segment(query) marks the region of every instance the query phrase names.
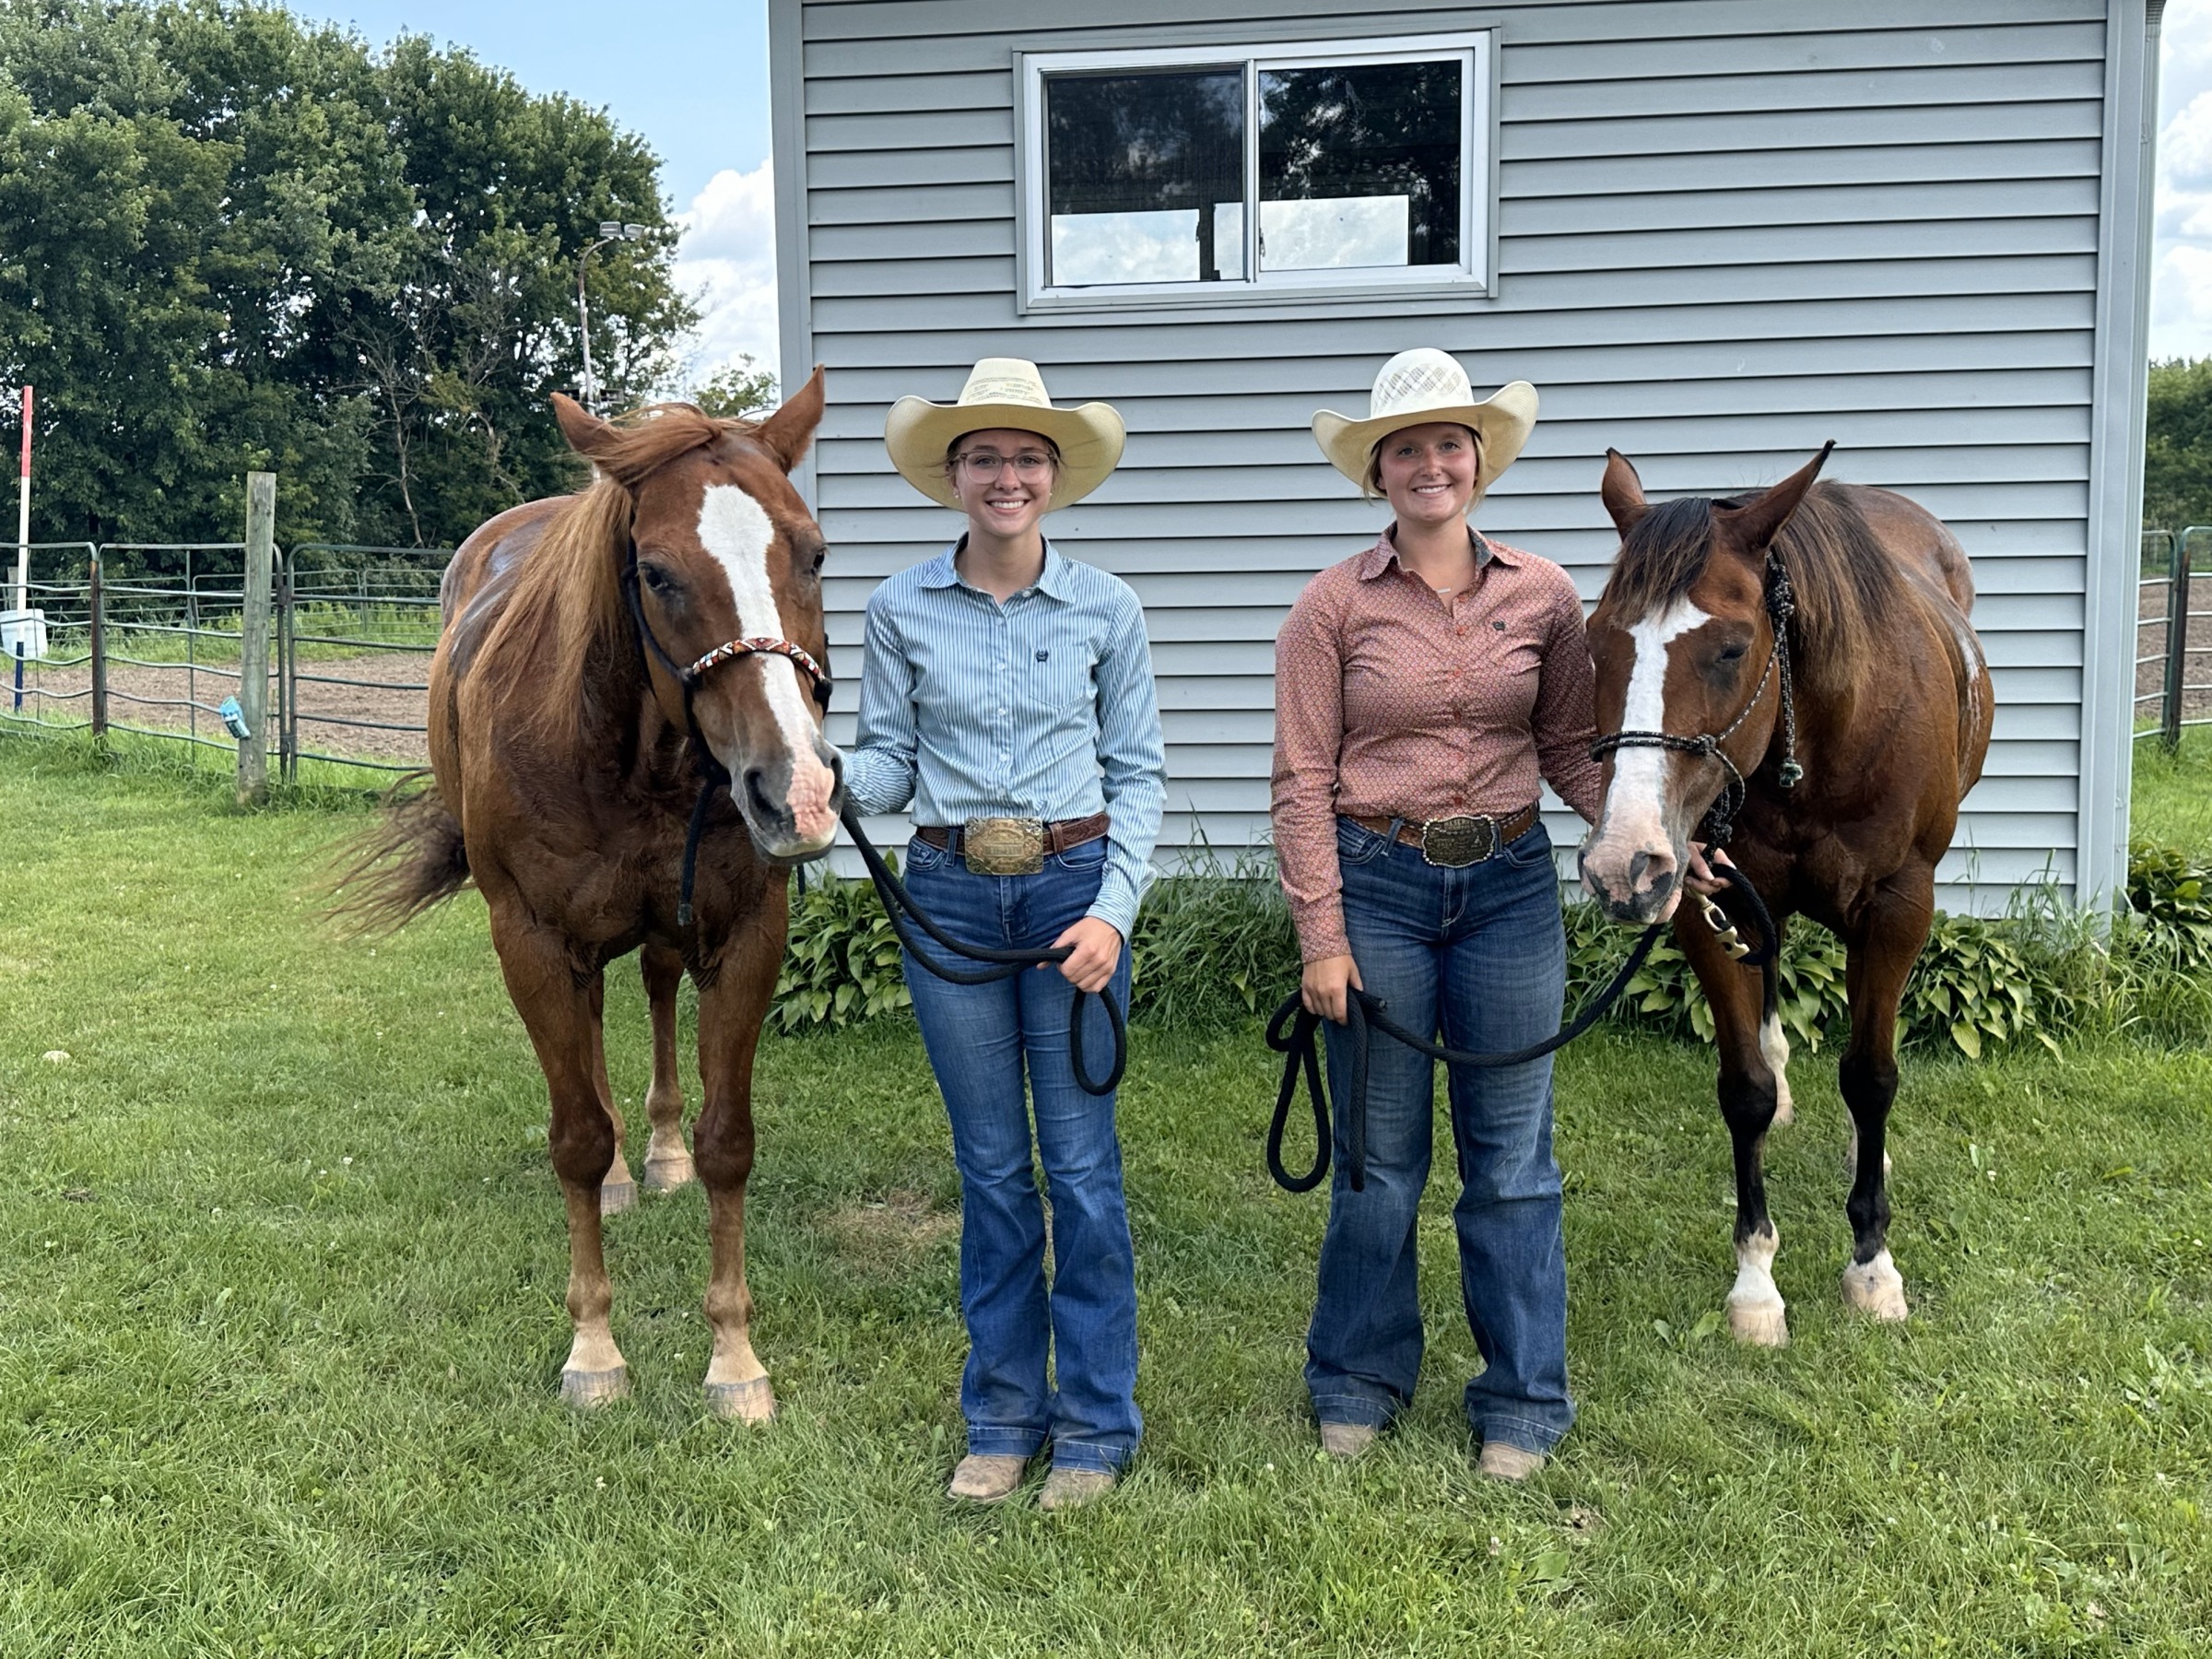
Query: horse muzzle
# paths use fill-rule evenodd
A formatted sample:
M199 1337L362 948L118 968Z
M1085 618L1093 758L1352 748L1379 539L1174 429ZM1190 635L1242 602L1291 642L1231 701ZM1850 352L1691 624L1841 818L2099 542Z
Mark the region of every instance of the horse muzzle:
M844 799L841 753L819 738L808 750L789 750L730 768L731 794L758 847L766 856L780 862L797 863L820 855L832 843Z
M1577 860L1583 886L1611 921L1641 926L1670 919L1681 895L1681 862L1670 847L1641 847L1627 851L1625 856L1600 843L1584 847Z

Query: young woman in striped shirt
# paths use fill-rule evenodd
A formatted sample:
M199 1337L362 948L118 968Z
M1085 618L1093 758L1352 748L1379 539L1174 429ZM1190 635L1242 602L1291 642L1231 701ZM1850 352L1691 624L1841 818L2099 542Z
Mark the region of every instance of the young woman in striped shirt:
M1320 412L1312 423L1324 454L1368 493L1386 496L1395 520L1371 549L1321 572L1304 590L1277 639L1273 817L1279 866L1302 948L1304 1006L1325 1017L1332 1093L1344 1100L1350 1070L1342 1023L1350 987L1381 997L1398 1019L1462 1050L1507 1052L1552 1035L1561 1014L1565 956L1552 848L1537 812L1539 777L1587 820L1599 808L1600 770L1591 759L1594 678L1577 594L1559 566L1476 534L1468 512L1519 453L1535 418L1535 389L1516 382L1478 405L1457 361L1426 347L1394 357L1377 377L1368 420ZM1559 1173L1553 1158L1549 1058L1510 1068L1450 1071L1451 1120L1462 1185L1454 1211L1465 1308L1486 1368L1465 1394L1485 1474L1524 1479L1571 1426ZM1305 1375L1327 1453L1357 1456L1411 1400L1424 1345L1416 1286L1418 1207L1431 1161L1432 1062L1383 1036L1371 1043L1365 1191L1351 1192L1339 1144Z
M1134 593L1114 576L1065 558L1043 536L1039 521L1103 483L1122 453L1123 422L1105 404L1054 409L1032 363L985 359L953 406L904 397L889 414L885 442L897 470L926 496L966 514L967 531L940 556L884 581L868 602L858 734L844 771L848 795L866 813L914 808L906 878L920 905L962 943L1000 947L1072 947L1065 963L983 985L952 984L909 958L905 979L949 1116L962 1190L961 1301L971 1346L960 1393L969 1446L948 1488L952 1497L988 1503L1012 1495L1031 1458L1049 1441L1053 1458L1041 1505L1072 1508L1107 1490L1137 1444L1135 1294L1113 1100L1077 1087L1067 1045L1071 988L1110 995L1126 1012L1129 939L1162 818L1164 755L1143 614ZM1044 1275L1045 1222L1030 1156L1032 1106L1035 1137L1051 1191L1053 1281ZM1103 1010L1089 1008L1083 1040L1093 1070L1111 1041Z

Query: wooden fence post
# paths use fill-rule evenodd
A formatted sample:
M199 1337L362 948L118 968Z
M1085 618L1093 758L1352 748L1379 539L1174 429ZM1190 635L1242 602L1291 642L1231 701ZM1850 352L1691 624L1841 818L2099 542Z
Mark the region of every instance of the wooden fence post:
M239 702L247 734L238 741L237 795L241 806L265 800L267 786L268 654L274 557L274 513L276 477L273 473L249 472L241 633Z
M2182 735L2189 631L2191 540L2193 526L2177 533L2171 560L2166 628L2166 652L2161 704L2161 744L2169 753L2178 752Z

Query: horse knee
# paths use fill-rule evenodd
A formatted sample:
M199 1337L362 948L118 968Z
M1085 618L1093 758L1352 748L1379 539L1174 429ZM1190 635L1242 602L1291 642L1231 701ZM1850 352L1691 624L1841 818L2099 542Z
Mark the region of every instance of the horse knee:
M550 1159L557 1175L564 1182L587 1186L598 1183L612 1167L618 1147L612 1124L594 1099L584 1108L563 1111L557 1108L547 1133Z
M755 1140L748 1116L741 1127L728 1124L721 1112L702 1112L693 1132L692 1160L695 1171L709 1189L743 1188L754 1164Z

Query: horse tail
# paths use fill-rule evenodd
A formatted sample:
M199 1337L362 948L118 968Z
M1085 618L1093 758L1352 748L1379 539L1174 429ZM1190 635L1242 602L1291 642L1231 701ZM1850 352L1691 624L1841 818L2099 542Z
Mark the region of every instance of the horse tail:
M465 888L471 877L461 821L447 806L434 782L418 787L429 773L418 771L403 776L387 794L379 817L371 829L343 848L327 884L332 901L325 913L355 934L389 933Z

